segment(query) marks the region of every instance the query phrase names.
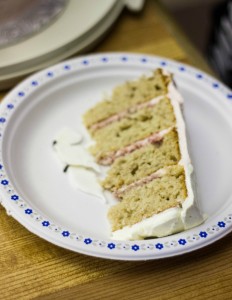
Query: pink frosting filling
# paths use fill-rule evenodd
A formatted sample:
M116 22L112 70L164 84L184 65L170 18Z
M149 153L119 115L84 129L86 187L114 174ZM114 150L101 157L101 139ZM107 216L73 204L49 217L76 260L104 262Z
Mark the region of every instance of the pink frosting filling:
M109 153L107 156L99 160L99 163L103 165L109 165L113 163L116 158L123 156L132 152L140 148L149 144L151 144L159 142L163 139L164 135L168 133L173 128L171 127L158 132L157 132L146 138L138 141L123 148L114 152Z
M163 95L155 98L154 98L148 102L136 105L127 109L128 110L123 111L108 118L102 121L96 123L90 127L91 130L95 130L100 129L114 122L119 121L123 118L138 111L138 110L142 109L146 107L152 107L158 103L164 96Z
M166 174L166 170L163 168L164 169L159 169L159 170L153 173L148 176L134 182L126 186L121 187L121 188L114 192L114 194L116 197L120 197L121 194L136 187L138 187L148 183L152 181L165 175Z

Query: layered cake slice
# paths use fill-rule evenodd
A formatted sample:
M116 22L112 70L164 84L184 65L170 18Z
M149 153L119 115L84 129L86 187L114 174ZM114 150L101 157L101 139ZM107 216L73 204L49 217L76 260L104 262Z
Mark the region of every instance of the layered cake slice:
M151 77L143 76L137 80L127 82L115 88L110 98L104 100L88 111L86 113L84 116L84 122L88 129L107 119L111 116L114 116L122 112L132 108L132 106L150 101L151 99L161 95L165 95L167 92L167 84L171 77L164 75L161 69L157 69Z
M99 103L84 114L84 122L95 144L89 149L99 164L108 166L108 171L102 183L103 188L109 191L118 199L118 203L109 209L108 215L112 231L112 238L117 239L131 240L164 236L191 228L203 222L203 218L199 210L193 193L192 182L192 167L188 152L185 131L185 126L181 110L183 101L172 80L172 75L162 69L158 69L149 76L145 76L117 87L113 92L110 98Z

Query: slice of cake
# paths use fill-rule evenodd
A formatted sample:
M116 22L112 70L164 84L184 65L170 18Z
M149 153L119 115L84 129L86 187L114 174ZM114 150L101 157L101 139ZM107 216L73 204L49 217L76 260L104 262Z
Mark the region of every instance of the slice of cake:
M182 201L187 197L187 193L185 183L185 179L184 168L181 166L172 166L164 168L138 180L127 186L117 190L116 196L122 200L119 204L112 207L109 212L109 218L111 222L113 231L119 230L126 226L131 226L141 221L170 208L180 206Z
M108 124L105 126L98 129L91 133L94 140L95 139L96 143L91 149L91 153L95 156L100 163L104 164L108 164L107 162L110 157L125 147L150 136L154 133L159 132L163 130L171 127L175 125L175 118L172 106L168 98L164 97L158 102L154 105L142 108L135 112L131 112L127 114L121 119Z
M98 103L95 107L86 112L84 116L84 121L85 125L89 128L110 117L131 108L137 104L145 103L149 101L153 98L167 93L167 84L170 79L170 77L163 74L162 69L157 69L152 76L148 77L144 76L137 80L128 82L115 88L113 93L110 98Z
M158 69L149 76L143 76L137 80L131 81L115 88L110 98L99 103L84 114L84 122L95 144L89 149L98 163L109 167L108 171L102 183L103 188L109 191L118 199L118 203L110 208L108 214L112 231L112 238L130 240L141 239L149 237L157 237L169 235L195 226L203 222L203 218L199 210L193 193L191 176L193 170L188 152L185 131L185 126L181 110L183 101L172 80L172 75L162 69Z
M125 185L129 185L134 182L153 173L166 166L176 165L181 158L178 141L177 133L175 128L172 128L170 131L155 141L148 141L147 145L143 145L139 148L126 155L120 157L113 162L108 172L108 175L102 183L103 187L109 190L114 191Z

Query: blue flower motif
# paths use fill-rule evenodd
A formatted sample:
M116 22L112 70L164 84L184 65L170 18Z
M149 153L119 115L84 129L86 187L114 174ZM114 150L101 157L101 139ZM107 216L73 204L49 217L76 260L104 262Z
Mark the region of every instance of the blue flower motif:
M52 72L48 72L47 75L49 77L53 77L54 73Z
M70 65L65 65L64 68L66 70L70 70L71 69Z
M225 222L221 221L219 221L218 224L219 227L225 227L226 226Z
M92 239L88 238L86 238L85 240L84 238L84 243L87 244L87 245L92 243Z
M33 81L30 83L34 86L37 86L38 84L38 82L37 81Z
M208 236L207 232L203 231L202 230L199 234L200 237L205 238Z
M15 201L19 199L18 195L13 195L12 194L11 199Z
M227 97L228 99L232 99L232 94L228 94Z
M43 221L42 224L43 226L48 227L50 224L50 222L48 221Z
M112 250L113 249L116 247L114 243L109 243L107 247Z
M84 60L81 62L85 65L88 65L89 63L89 61L88 60Z
M218 88L219 86L219 84L218 83L214 83L211 85L215 88Z
M25 212L27 214L32 214L33 210L32 212L32 209L26 209Z
M180 245L184 245L188 242L184 239L179 239L178 242Z
M121 60L123 61L127 61L129 59L126 57L122 57Z
M202 74L198 74L195 76L199 79L202 79L203 77L203 75Z
M4 168L3 167L0 163L0 169Z
M163 60L160 64L163 66L166 66L168 64L164 61Z
M8 180L2 180L1 183L3 185L8 185L9 181L8 183Z
M69 231L63 231L62 234L64 237L68 237L70 235Z
M107 62L108 60L108 58L104 57L101 59L103 62Z
M132 250L137 251L139 250L139 246L135 244L134 246L133 244L132 248L131 246Z
M182 66L183 67L179 67L179 70L182 71L186 71L186 68Z
M7 120L3 117L1 117L0 120L1 123L3 123Z
M9 109L13 109L14 107L14 105L12 104L8 104L7 107Z
M18 93L18 96L22 97L26 94L25 93L21 91L21 92Z
M163 249L164 246L162 245L164 244L158 243L155 245L156 248L160 250Z
M147 59L146 58L142 58L141 61L141 62L146 63L147 61Z

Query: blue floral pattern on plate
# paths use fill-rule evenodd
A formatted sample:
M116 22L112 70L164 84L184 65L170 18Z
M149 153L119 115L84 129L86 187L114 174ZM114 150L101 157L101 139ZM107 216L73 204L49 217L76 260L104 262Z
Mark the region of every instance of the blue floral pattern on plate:
M4 201L4 206L8 206L8 199L13 205L17 205L21 210L25 218L29 218L30 222L35 221L40 224L40 227L46 235L46 231L51 231L57 234L61 237L67 240L72 240L82 244L88 247L100 247L112 253L118 250L128 252L133 255L147 251L157 251L154 253L166 252L174 248L186 248L195 243L202 243L215 235L219 232L228 230L231 226L232 214L225 216L214 224L205 227L194 234L182 233L182 237L173 235L173 239L166 240L165 238L158 239L158 242L144 241L129 242L127 241L101 241L93 238L83 236L70 230L65 230L56 224L41 215L25 201L20 197L6 174L3 167L4 164L1 157L0 165L1 187L6 194ZM160 66L170 68L174 71L186 74L194 79L211 87L215 93L217 92L223 94L225 99L231 102L232 94L228 89L224 88L222 84L212 79L202 72L182 64L161 58L156 58L151 56L112 54L102 55L89 57L85 59L79 59L60 64L34 76L21 85L21 89L11 92L12 96L5 105L5 108L1 107L0 126L0 138L3 136L5 127L8 121L8 117L14 112L14 108L25 99L28 94L37 89L43 84L60 76L64 76L65 73L79 70L88 67L101 64L105 66L111 63L128 64L132 61L146 66L150 65L152 68Z

